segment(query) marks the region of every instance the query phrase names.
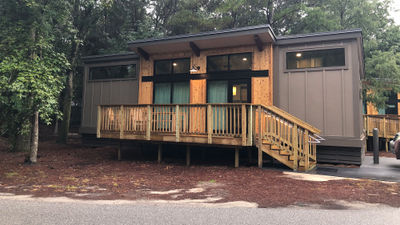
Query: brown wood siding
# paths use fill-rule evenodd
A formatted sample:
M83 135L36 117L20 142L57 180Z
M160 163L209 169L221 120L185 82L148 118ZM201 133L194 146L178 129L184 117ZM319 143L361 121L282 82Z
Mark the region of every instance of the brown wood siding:
M153 82L141 82L141 76L153 76L154 68L154 60L162 59L185 58L191 57L191 66L200 66L199 71L191 74L204 74L207 70L207 56L241 53L249 52L253 53L253 61L252 70L269 70L269 77L252 77L252 88L251 93L252 97L251 102L257 104L272 105L273 97L272 90L273 92L273 84L272 80L273 78L272 63L273 51L272 44L270 43L265 45L263 51L258 51L257 46L245 46L230 48L223 48L202 50L200 56L197 56L191 52L182 52L163 54L159 54L151 55L149 60L145 60L141 57L140 64L141 66L139 86L139 104L151 104L153 101ZM190 80L190 103L194 104L197 103L206 103L206 80Z

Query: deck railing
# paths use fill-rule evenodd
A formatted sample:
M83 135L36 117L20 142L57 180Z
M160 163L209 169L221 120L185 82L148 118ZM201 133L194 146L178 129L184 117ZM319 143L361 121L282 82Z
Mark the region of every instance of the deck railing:
M276 146L285 151L297 162L302 161L308 166L310 160L316 162L316 144L319 140L319 130L297 118L276 107L251 104L181 104L177 105L118 105L98 106L98 114L97 137L125 139L186 142L238 146L256 146L260 148L265 143Z
M379 137L387 139L389 139L393 138L396 133L400 132L400 117L396 115L364 115L364 127L366 131L366 135L368 136L372 136L373 134L373 128L378 128L379 132Z

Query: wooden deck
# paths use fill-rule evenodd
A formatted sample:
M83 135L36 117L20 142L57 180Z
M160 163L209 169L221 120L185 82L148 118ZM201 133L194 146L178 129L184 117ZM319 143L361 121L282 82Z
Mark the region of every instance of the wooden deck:
M262 152L266 153L294 170L310 170L316 165L316 143L320 141L319 130L312 126L276 107L250 104L181 104L179 105L103 105L98 107L97 138L106 138L155 141L160 142L189 143L230 146L238 150L244 146L254 146L258 148L258 166L262 167Z
M378 128L378 133L379 137L385 139L386 143L386 151L388 151L388 141L394 137L396 133L400 132L400 116L396 115L364 115L364 127L366 131L366 135L369 136L373 136L373 130L374 128Z

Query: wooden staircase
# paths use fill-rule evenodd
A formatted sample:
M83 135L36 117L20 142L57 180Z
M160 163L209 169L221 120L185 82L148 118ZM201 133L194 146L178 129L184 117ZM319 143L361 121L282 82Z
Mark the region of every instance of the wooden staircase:
M292 169L296 171L307 171L313 169L316 165L316 144L323 140L318 134L320 131L314 127L278 108L273 106L260 106L257 110L256 116L258 120L256 130L257 141L256 145L259 150L259 167L262 167L262 154L265 153Z

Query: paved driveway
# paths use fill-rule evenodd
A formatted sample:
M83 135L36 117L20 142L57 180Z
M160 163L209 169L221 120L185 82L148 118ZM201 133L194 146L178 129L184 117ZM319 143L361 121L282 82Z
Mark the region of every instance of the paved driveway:
M318 166L315 172L319 174L339 176L345 177L360 178L364 178L380 180L389 181L400 182L400 160L393 158L384 157L380 157L379 164L373 164L373 156L365 156L363 163L360 168L344 168L325 166Z

